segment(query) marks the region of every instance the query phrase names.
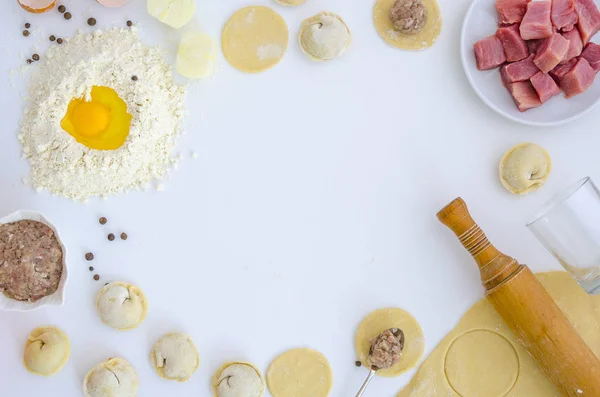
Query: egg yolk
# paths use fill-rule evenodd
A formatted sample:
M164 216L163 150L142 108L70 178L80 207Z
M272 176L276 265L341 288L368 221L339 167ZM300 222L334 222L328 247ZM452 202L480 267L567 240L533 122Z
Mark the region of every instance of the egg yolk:
M128 136L132 117L127 111L127 105L114 90L108 87L93 86L90 95L91 99L87 101L83 98L73 98L69 104L66 115L61 122L61 127L80 143L92 149L101 150L116 150L124 144Z

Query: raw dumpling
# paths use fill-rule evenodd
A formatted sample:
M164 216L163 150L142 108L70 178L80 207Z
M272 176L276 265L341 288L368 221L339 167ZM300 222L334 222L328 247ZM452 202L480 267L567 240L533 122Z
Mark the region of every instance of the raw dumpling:
M189 380L199 365L199 356L197 350L190 337L186 335L178 333L172 333L163 336L156 342L152 350L150 359L154 368L159 376L168 380L175 380L182 382Z
M68 338L60 329L53 327L39 327L30 332L26 342L24 356L24 365L28 371L37 375L47 376L51 376L59 372L64 366L68 360L70 355L70 346Z
M327 12L323 12L303 21L299 36L300 45L304 53L316 61L324 61L333 59L342 55L348 48L352 41L351 31L340 17L332 13Z
M119 358L112 358L98 365L88 372L84 380L84 397L133 397L137 396L138 386L138 378L135 370L130 363L123 359Z
M536 190L545 184L551 172L551 159L546 150L536 144L528 143L524 143L511 148L503 157L499 166L499 174L501 182L505 188L515 195L524 195Z
M97 298L97 308L101 318L102 322L110 327L120 330L130 330L139 326L144 320L147 314L148 308L148 303L142 290L133 285L122 282L113 282L104 286L100 291Z
M265 388L265 382L259 370L251 364L245 363L229 363L217 371L213 379L213 387L217 397L260 397L264 394Z

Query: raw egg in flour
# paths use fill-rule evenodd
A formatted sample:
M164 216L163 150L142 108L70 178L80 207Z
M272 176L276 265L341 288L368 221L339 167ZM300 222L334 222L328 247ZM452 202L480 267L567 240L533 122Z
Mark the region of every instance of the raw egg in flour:
M89 102L84 98L73 98L69 104L66 115L61 122L61 127L80 143L92 149L101 150L116 150L124 144L128 136L132 117L127 111L127 105L112 88L100 86L92 86Z

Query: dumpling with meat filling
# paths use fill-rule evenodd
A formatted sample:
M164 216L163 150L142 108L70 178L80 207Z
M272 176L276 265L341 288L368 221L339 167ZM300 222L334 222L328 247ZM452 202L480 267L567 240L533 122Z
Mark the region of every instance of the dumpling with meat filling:
M137 396L138 388L138 379L137 374L133 366L127 361L121 358L112 358L91 369L85 377L83 388L85 397L133 397Z
M148 302L143 292L139 287L123 282L113 282L104 286L100 291L97 298L97 308L101 319L103 323L112 328L120 330L130 330L136 328L145 320L148 310Z
M51 376L59 372L68 361L70 354L70 346L68 336L57 328L48 326L49 327L39 327L31 331L26 342L24 356L24 364L27 370L34 374L44 376Z
M181 382L188 381L199 366L199 354L193 342L189 336L179 333L171 333L163 336L156 342L152 350L150 360L157 374L161 377L167 380L175 380Z
M551 172L552 167L551 158L545 149L533 143L524 143L516 146L511 149L505 154L500 162L499 169L499 174L502 185L510 192L517 195L524 195L532 192L538 189L545 184Z

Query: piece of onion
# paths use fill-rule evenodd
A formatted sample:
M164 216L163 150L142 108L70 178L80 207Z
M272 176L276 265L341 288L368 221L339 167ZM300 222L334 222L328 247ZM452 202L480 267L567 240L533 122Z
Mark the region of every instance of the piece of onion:
M17 0L21 7L27 11L33 13L42 13L50 10L56 5L56 0Z

